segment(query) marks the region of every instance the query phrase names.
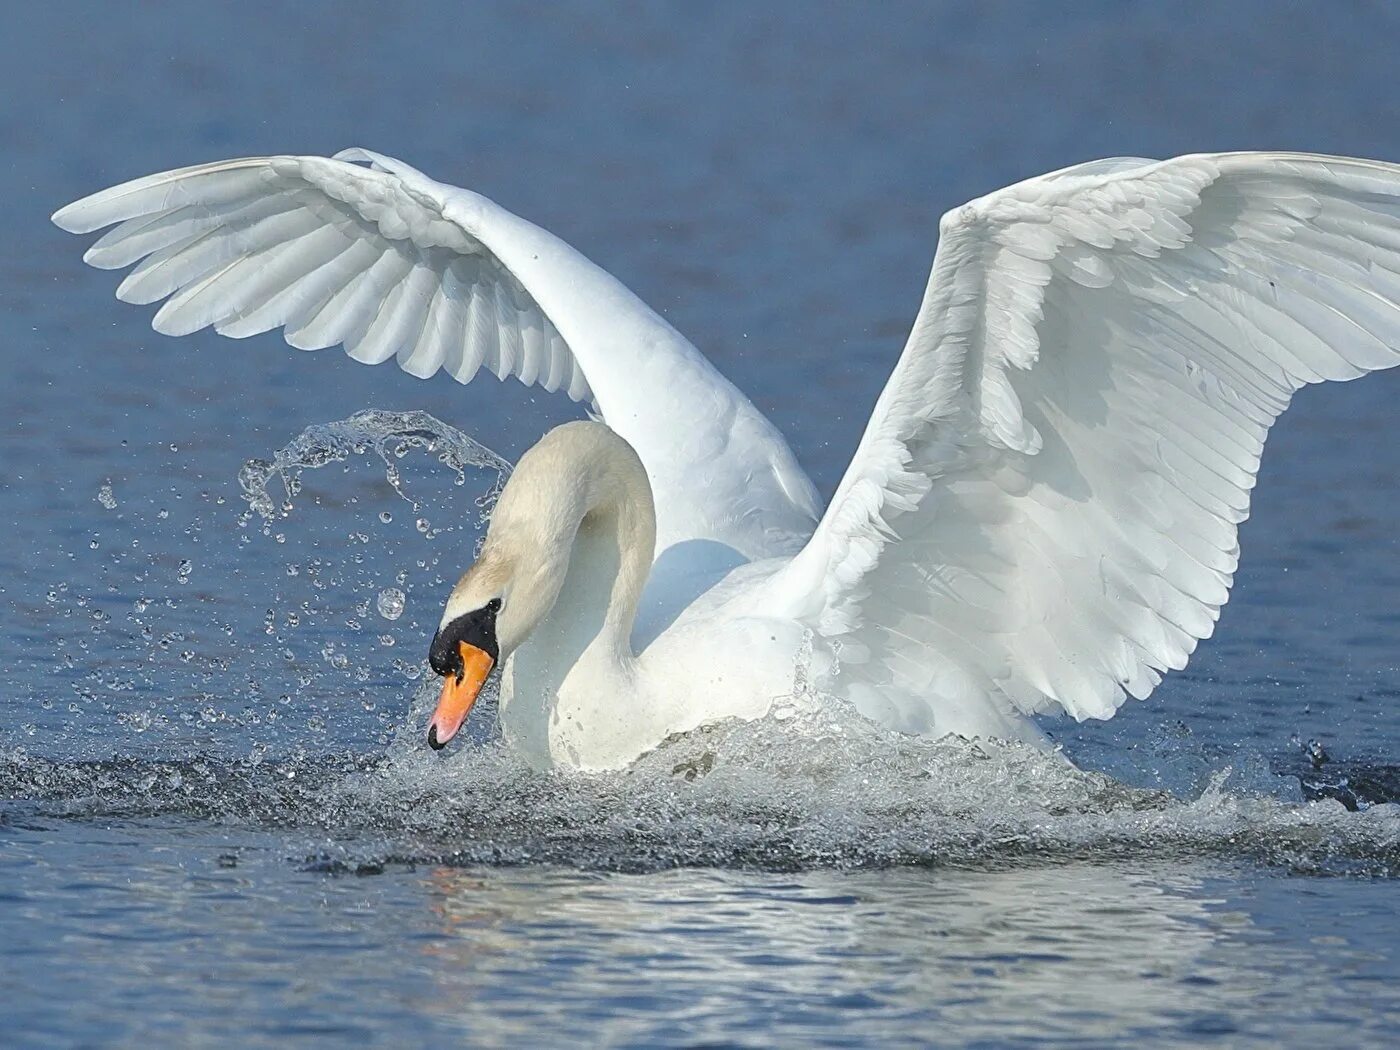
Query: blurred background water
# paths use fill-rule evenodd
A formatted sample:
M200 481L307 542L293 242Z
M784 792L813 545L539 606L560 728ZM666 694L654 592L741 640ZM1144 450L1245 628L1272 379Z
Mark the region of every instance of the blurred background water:
M944 209L1012 181L1092 157L1280 147L1400 160L1394 72L1400 21L1391 5L941 4L75 4L12 8L0 41L0 212L8 250L0 255L0 668L0 1041L6 1045L375 1043L853 1044L1393 1045L1400 1036L1400 814L1392 801L1400 756L1399 445L1390 437L1400 374L1303 392L1269 443L1232 604L1189 668L1105 725L1047 724L1088 774L893 738L829 712L805 712L808 744L786 745L794 726L725 727L610 778L531 775L491 741L489 709L473 728L476 744L433 757L420 746L423 656L447 586L469 560L492 470L447 470L430 451L362 455L310 472L285 518L250 515L237 476L309 428L370 408L428 411L512 459L574 406L485 376L468 388L286 349L278 337L162 339L46 217L63 202L131 176L228 156L370 147L477 190L564 237L624 280L702 348L781 428L825 495L833 490L916 311Z

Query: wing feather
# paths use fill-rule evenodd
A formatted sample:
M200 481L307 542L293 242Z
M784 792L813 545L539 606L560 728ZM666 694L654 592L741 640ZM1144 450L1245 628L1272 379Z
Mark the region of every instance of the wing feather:
M1267 431L1299 387L1400 364L1400 166L1295 154L1223 154L1152 161L1097 162L1012 186L948 213L921 312L848 470L810 544L774 580L770 600L829 639L841 670L830 682L874 716L911 730L1021 736L1019 715L1058 708L1078 717L1110 717L1127 696L1144 697L1213 630L1238 563L1237 525L1246 517Z
M282 199L273 197L253 201L231 213L217 224L190 231L195 235L176 250L156 253L160 261L156 266L138 265L119 288L118 295L125 301L144 304L165 298L243 255L252 245L272 245L286 237L300 235L313 227L314 219Z
M395 245L385 252L347 288L347 297L342 301L328 303L321 313L326 319L328 327L323 334L318 335L316 341L343 344L348 355L356 360L377 363L371 358L360 352L360 347L381 315L389 297L399 289L414 266L413 249Z
M378 364L393 358L401 347L412 347L421 335L437 278L431 266L421 258L411 258L405 254L402 273L381 301L376 316L359 339L347 338L346 345L351 357L363 363Z
M421 335L415 342L401 346L398 352L398 363L407 373L421 378L432 375L443 365L446 355L446 343L457 328L458 320L455 303L448 290L446 275L449 271L445 267L442 280L435 282Z
M491 287L487 296L489 309L494 315L494 327L499 340L494 368L499 379L516 374L529 374L523 367L519 331L513 322L516 312L507 289L499 284ZM529 375L532 383L535 376Z
M216 328L221 334L234 338L244 338L285 325L289 334L310 318L350 276L364 265L365 255L357 257L357 249L367 248L362 241L348 238L336 227L322 227L324 237L318 239L318 244L287 259L275 278L267 283L275 289L277 278L286 280L284 286L268 295L260 305L242 310L236 318L225 321Z
M503 374L499 364L499 330L496 323L494 295L489 295L485 287L478 283L472 283L465 346L464 366L470 368L470 375L483 366L498 376Z
M476 194L435 182L399 160L353 149L335 158L278 156L216 162L152 175L95 194L59 210L53 221L74 233L112 227L87 250L86 260L102 269L135 266L118 287L120 298L141 304L166 300L152 322L162 333L187 334L206 327L239 338L282 327L288 344L308 351L342 343L351 358L374 364L394 359L413 376L426 377L441 369L465 383L482 368L588 402L638 450L658 495L658 547L694 539L718 540L751 558L796 551L816 523L814 491L778 432L700 353L616 280L561 241Z
M222 332L226 321L233 320L262 304L288 282L300 276L308 256L316 257L321 253L328 229L302 216L299 223L284 222L280 236L265 247L247 250L219 271L218 276L195 285L187 285L169 299L153 319L153 327L164 335L185 335L211 325Z
M388 288L388 272L401 263L398 251L386 252L373 242L360 240L356 242L345 256L330 265L325 272L315 276L312 283L319 296L293 319L288 320L283 336L291 347L304 350L317 350L340 344L352 329L366 327L379 303L370 289L377 288L381 297Z

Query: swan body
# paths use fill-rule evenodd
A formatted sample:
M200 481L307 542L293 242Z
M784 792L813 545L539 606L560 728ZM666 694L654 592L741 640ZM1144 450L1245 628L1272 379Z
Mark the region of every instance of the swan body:
M585 401L601 421L557 427L523 458L495 509L481 556L452 591L431 654L445 691L428 740L439 747L455 732L487 674L502 667L502 724L508 739L537 765L620 768L670 735L722 717L759 717L801 677L898 731L1043 741L1030 716L1059 710L1077 718L1109 718L1128 696L1144 697L1212 632L1238 564L1238 540L1268 429L1300 386L1400 364L1400 166L1288 152L1097 160L1001 189L944 215L928 288L906 344L832 500L824 510L783 438L749 400L664 320L571 247L477 194L445 185L390 157L354 149L332 158L283 156L217 162L137 179L68 205L53 220L74 233L114 226L84 256L99 268L134 266L117 295L138 304L165 300L152 324L169 335L210 327L235 338L279 328L302 350L342 344L353 359L469 381L482 368Z
M649 748L669 736L717 718L760 716L774 697L791 693L801 633L793 625L758 616L745 608L746 585L710 587L652 638L636 636L636 614L652 574L655 528L654 505L646 471L632 447L602 423L579 421L555 428L523 456L498 500L479 558L454 589L446 605L442 627L498 598L496 633L499 652L506 655L501 684L500 717L506 739L538 766L565 764L588 769L617 768L637 758L639 740ZM671 587L665 574L650 581L651 589Z

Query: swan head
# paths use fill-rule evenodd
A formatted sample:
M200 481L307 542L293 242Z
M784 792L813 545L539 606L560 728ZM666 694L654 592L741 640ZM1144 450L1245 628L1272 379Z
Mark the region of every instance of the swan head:
M444 621L435 635L430 648L429 661L432 670L444 680L441 696L428 728L428 743L434 750L441 749L460 729L499 658L497 621L502 605L501 596L495 596L479 606Z
M481 557L462 576L449 597L438 631L431 642L429 661L432 670L444 680L440 699L428 729L428 743L434 750L441 749L460 730L493 670L523 643L551 606L559 585L554 566L533 558L533 571L517 568L532 563L512 553L504 543L492 543L490 533Z

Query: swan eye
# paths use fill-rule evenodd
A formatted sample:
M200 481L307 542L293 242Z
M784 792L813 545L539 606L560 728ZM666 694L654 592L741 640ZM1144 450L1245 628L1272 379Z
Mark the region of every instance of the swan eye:
M485 608L492 612L498 612L502 606L502 600L498 597L488 602Z

